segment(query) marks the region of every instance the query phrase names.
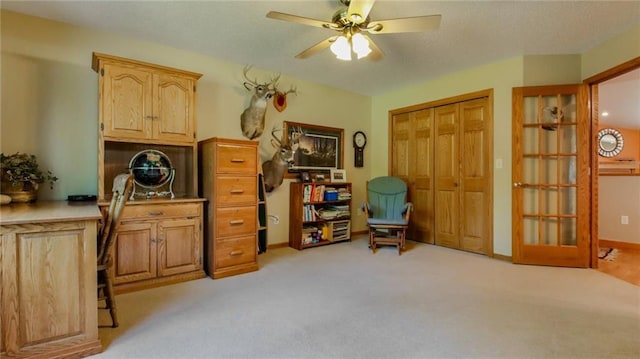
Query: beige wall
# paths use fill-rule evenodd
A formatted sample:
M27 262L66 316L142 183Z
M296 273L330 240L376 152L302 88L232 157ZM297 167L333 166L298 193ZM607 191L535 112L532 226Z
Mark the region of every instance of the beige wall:
M41 199L65 199L70 194L95 194L97 190L97 109L98 86L97 74L91 70L92 52L100 52L201 73L197 94L198 138L203 139L215 136L242 139L239 121L240 115L249 102L250 94L243 86L242 71L244 64L235 64L199 54L110 34L10 12L1 11L2 61L2 98L0 148L3 153L27 152L36 154L42 166L52 170L60 179L52 190L43 187L39 194ZM279 114L272 106L268 108L266 125L269 130L273 125L280 126L283 120L343 128L345 135L344 157L348 180L353 182L358 189L369 177L370 163L363 168L354 168L351 138L357 129L370 133L371 101L369 97L307 82L282 74L279 83L286 90L291 85L297 86L298 96L289 95L287 109ZM280 217L279 224L270 223L269 244L288 242L289 186L286 182L267 197L268 213ZM274 151L270 144L270 134L267 130L261 138L260 155L263 160L270 158ZM255 68L250 75L264 81L271 76L270 72ZM366 230L364 218L356 217L353 224L354 230ZM364 200L361 191L355 191L353 201L355 207Z
M640 244L640 176L605 176L599 176L599 196L598 235L599 239L603 239ZM628 224L621 224L621 216L628 216Z
M204 74L198 89L198 130L200 139L214 136L240 138L239 115L247 104L249 96L242 86L241 70L243 65L226 62L202 55L110 34L2 11L2 86L1 151L7 153L18 151L35 153L41 158L44 166L51 169L61 178L54 191L43 189L43 198L65 198L70 193L96 193L97 123L97 75L90 69L91 53L96 51L184 69ZM348 180L354 183L354 207L364 200L364 182L370 177L387 174L388 158L388 111L405 106L432 101L490 88L494 89L494 160L501 159L504 167L494 170L494 253L511 256L511 222L507 219L511 218L511 88L539 82L541 78L552 83L571 82L576 76L575 55L564 56L516 57L464 70L371 98L302 81L283 74L280 82L285 87L295 83L300 94L289 98L289 108L281 114L270 108L267 114L267 126L286 120L345 128L345 162ZM625 33L580 55L580 73L584 79L640 55L640 24ZM270 225L269 240L271 244L287 241L288 213L288 189L286 184L268 197L268 213L280 216L280 225ZM354 168L351 135L358 130L364 130L370 140L365 151L365 168ZM364 218L358 214L354 219L354 230L365 230ZM266 158L273 152L262 136L261 157ZM255 69L255 76L268 77L270 72ZM548 64L556 64L547 72L541 70Z

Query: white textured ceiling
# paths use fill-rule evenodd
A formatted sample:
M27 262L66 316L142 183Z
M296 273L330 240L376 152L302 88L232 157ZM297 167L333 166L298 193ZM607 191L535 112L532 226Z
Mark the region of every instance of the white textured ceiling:
M640 23L640 1L392 1L378 0L370 13L371 19L378 20L437 14L442 15L441 27L437 31L424 33L380 34L370 36L386 56L379 62L364 60L346 62L337 60L328 49L308 59L294 59L295 54L336 33L330 30L265 18L266 13L271 10L327 21L341 5L338 0L290 1L2 1L0 7L13 11L110 32L200 53L241 64L252 64L257 67L365 95L374 95L482 64L521 55L580 54Z

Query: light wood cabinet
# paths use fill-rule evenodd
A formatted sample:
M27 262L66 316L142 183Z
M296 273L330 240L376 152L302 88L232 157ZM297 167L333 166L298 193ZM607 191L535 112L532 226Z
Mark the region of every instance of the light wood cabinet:
M175 174L171 184L175 198L156 196L145 197L147 189L139 187L142 197L137 195L128 202L121 219L122 223L114 250L114 280L116 293L203 277L203 241L202 237L203 199L198 199L196 120L196 84L201 74L104 54L93 53L92 68L98 73L99 97L98 197L101 206L110 199L113 180L118 174L128 171L132 158L140 152L150 150L160 151L168 157ZM150 191L161 192L161 188Z
M212 138L199 142L199 150L201 182L200 187L203 195L208 201L206 213L206 222L205 261L208 274L213 278L220 278L258 270L257 256L258 208L258 161L257 142L253 141Z
M100 200L109 199L113 178L127 169L131 158L141 151L149 149L159 150L167 155L176 171L174 190L176 197L197 197L197 187L196 92L196 84L201 74L104 54L93 53L92 67L98 74L99 97L98 106L99 123L98 160L98 196Z
M96 243L97 221L101 218L96 204L82 204L70 205L65 201L39 201L33 204L14 204L1 206L0 214L0 358L79 358L99 353L103 349L98 337L97 291L96 276L97 270Z
M350 219L351 203L351 183L346 182L336 183L308 183L292 182L290 186L289 243L290 247L300 250L329 244L342 241L347 241L351 239L351 223ZM330 196L325 194L332 192Z
M100 77L100 95L101 99L99 109L101 130L105 139L126 140L137 142L169 144L191 144L195 139L195 100L196 82L201 75L189 72L102 54L94 54L94 70L98 72Z
M159 203L151 205L138 205L134 203L126 206L122 215L118 236L114 249L114 285L116 292L122 292L204 277L203 262L202 217L202 205L201 201L190 203L165 201L168 203Z

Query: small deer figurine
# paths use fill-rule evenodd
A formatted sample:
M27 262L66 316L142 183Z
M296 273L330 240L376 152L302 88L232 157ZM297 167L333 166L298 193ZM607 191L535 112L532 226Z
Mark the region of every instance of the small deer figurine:
M288 139L284 130L282 136L283 140L281 140L276 137L275 133L281 129L274 128L271 132L273 138L271 141L272 146L276 147L276 151L271 159L263 162L262 167L264 176L265 192L270 192L281 185L285 174L290 164L293 163L294 155L299 145L299 140L304 134L300 128L294 130L290 137Z
M243 135L250 140L260 137L264 130L265 117L268 101L272 98L276 91L275 87L279 79L280 75L272 78L270 82L262 84L258 83L256 79L252 80L247 77L247 73L252 67L247 65L243 70L243 76L247 81L243 83L246 89L253 92L249 106L244 111L241 116L241 127Z

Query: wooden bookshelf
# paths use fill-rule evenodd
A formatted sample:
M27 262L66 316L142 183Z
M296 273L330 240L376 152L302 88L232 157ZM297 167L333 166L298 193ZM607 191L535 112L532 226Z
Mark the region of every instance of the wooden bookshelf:
M343 182L338 183L334 182L298 182L290 184L290 214L289 237L289 246L299 250L320 246L343 241L351 240L351 183Z

